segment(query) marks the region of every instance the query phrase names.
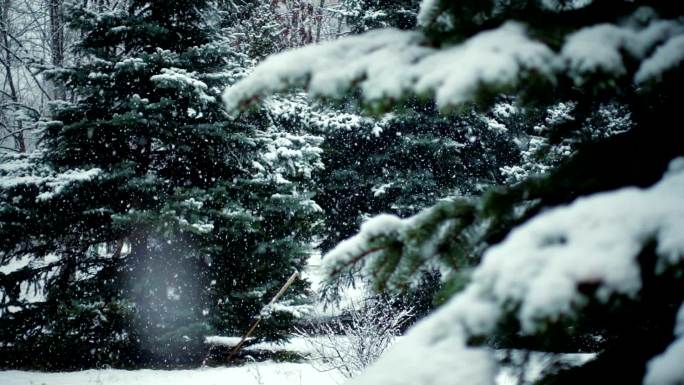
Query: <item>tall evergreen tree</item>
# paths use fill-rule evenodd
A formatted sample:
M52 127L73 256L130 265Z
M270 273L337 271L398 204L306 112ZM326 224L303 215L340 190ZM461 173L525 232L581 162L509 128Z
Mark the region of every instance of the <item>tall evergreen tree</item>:
M246 65L244 55L214 33L215 25L203 13L209 1L133 1L122 11L100 13L72 3L67 13L70 25L84 36L78 48L86 59L80 66L51 73L52 79L78 94L76 101L53 104L54 119L44 130L42 151L28 156L8 158L1 171L0 237L7 240L0 246L2 309L2 360L8 366L86 367L97 364L128 365L155 361L171 365L204 358L204 336L213 333L240 335L291 273L305 264L314 216L319 209L298 183L308 176L300 170L316 163L316 151L291 168L279 169L292 163L292 156L284 158L278 152L298 153L309 143L278 140L266 130L268 118L258 114L233 121L227 116L220 101L220 89L237 79ZM278 339L293 318L284 305L267 319L256 335ZM307 285L299 281L284 300L295 305ZM31 352L37 349L49 351L53 360L35 363Z

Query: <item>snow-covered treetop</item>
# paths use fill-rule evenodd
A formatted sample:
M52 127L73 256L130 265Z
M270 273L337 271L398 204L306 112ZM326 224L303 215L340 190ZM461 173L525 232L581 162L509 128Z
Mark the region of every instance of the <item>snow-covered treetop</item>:
M655 243L658 259L655 273L659 275L673 266L684 266L684 200L684 158L678 158L671 163L669 170L659 183L644 189L631 187L581 198L569 205L549 210L512 231L506 239L486 252L480 265L473 273L471 283L460 293L416 327L371 369L356 379L352 384L398 385L403 384L493 384L495 375L494 359L487 349L466 346L470 338L490 334L504 318L516 318L522 335L543 334L545 325L564 319L571 319L592 300L605 304L618 297L634 298L642 287L638 255L649 242ZM324 259L329 269L351 255L348 251L357 243L387 232L399 231L405 225L401 219L381 216L365 224L361 234L329 253ZM681 356L682 342L681 338L670 346L675 352L660 357L662 364L652 364L649 384L676 384L655 377L680 373L676 380L681 380L684 373L672 366L671 360ZM579 291L582 284L596 285L597 289L591 293ZM680 335L682 329L680 321L676 329ZM399 377L396 367L404 367ZM429 356L430 360L416 359ZM671 370L660 374L658 370Z
M458 44L435 48L425 33L416 31L378 30L322 44L305 47L268 58L243 80L225 91L224 100L229 110L236 110L265 95L296 87L306 88L314 97L341 98L354 88L361 90L363 101L370 104L387 104L412 95L432 97L441 108L459 105L477 97L479 92L487 88L515 87L522 88L530 81L554 83L564 77L579 85L591 79L628 79L637 84L646 83L677 67L684 59L684 24L679 20L660 20L647 10L641 9L620 24L600 23L582 28L566 35L560 47L547 42L543 36L535 36L534 30L519 22L508 21L498 27L475 34ZM628 70L632 62L639 63L635 71ZM431 2L425 1L423 7L428 7Z

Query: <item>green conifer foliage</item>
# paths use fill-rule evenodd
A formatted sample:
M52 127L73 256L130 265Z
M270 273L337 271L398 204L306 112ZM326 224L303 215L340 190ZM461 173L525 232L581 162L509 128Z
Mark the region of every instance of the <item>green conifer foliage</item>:
M40 152L24 157L12 157L0 171L0 237L4 240L0 250L2 306L2 365L59 368L80 368L103 364L126 366L152 363L170 366L202 361L206 354L205 335L240 335L291 274L305 264L315 216L319 210L297 180L257 165L267 158L273 167L286 160L268 157L273 141L266 133L269 122L264 116L254 115L235 120L226 115L220 96L221 89L233 81L249 62L217 34L217 28L204 13L209 2L202 1L129 1L127 8L103 13L73 3L67 11L70 25L83 35L78 49L85 59L78 66L50 72L51 79L74 91L75 100L53 104L53 121L46 125ZM269 315L255 336L280 339L294 317L286 305ZM291 288L282 305L300 304L307 284L301 281ZM31 355L37 350L51 353L52 360L36 363Z
M352 33L358 33L365 32L372 29L392 27L403 29L412 29L416 27L416 18L420 1L416 0L403 0L399 1L383 0L343 0L342 5L345 15L347 24L350 28Z

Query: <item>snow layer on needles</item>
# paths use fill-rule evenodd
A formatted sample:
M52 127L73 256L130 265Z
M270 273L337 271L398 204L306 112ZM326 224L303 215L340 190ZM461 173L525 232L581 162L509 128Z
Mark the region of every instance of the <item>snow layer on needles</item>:
M433 97L439 107L454 106L473 99L481 88L489 86L516 86L532 76L554 82L558 76L566 76L580 85L589 79L596 80L596 74L612 77L634 76L634 82L642 82L657 77L681 64L684 26L680 20L657 20L644 27L630 25L600 24L584 28L568 36L560 52L555 52L543 42L529 37L524 26L515 22L508 22L497 28L474 35L460 44L437 49L427 45L422 33L390 29L373 31L295 50L270 57L257 67L250 75L225 91L223 97L228 109L234 111L260 97L291 88L304 87L315 96L341 98L352 88L358 88L366 102L389 103L410 94ZM643 62L635 74L629 73L625 62L635 60Z
M39 162L40 152L36 152L32 154L4 154L0 159L0 193L4 190L12 189L24 185L34 185L39 187L41 191L36 200L41 201L48 200L58 195L69 185L92 180L100 175L102 170L98 168L94 168L86 170L80 169L68 170L64 172L58 173L43 164Z
M649 362L646 376L644 380L644 385L678 385L684 383L684 335L673 342L664 353L656 357Z
M347 265L355 264L357 259L369 253L369 244L375 240L384 236L390 236L395 235L401 231L405 226L405 221L395 215L387 214L381 214L370 219L363 224L357 235L339 243L335 248L325 255L324 260L323 268L325 275L330 276L337 270ZM371 247L370 252L373 252Z
M333 42L310 46L269 57L261 64L244 80L226 90L224 100L230 110L235 110L245 101L276 91L284 90L290 87L308 86L312 94L323 96L336 96L348 90L352 83L367 77L371 79L361 82L361 86L371 92L380 92L372 89L380 85L382 89L394 88L393 93L386 96L400 96L401 90L397 81L400 75L399 71L433 50L418 45L422 37L417 33L389 29L369 32L363 35L341 38Z
M500 305L513 302L521 305L518 316L525 332L534 333L540 320L557 318L572 311L573 305L582 305L585 298L576 288L583 283L598 283L597 299L606 301L614 294L633 296L640 290L641 284L637 257L646 243L652 240L656 242L661 265L679 264L684 253L684 169L681 158L671 164L670 170L660 182L648 189L626 188L582 198L567 206L548 211L514 230L504 242L488 250L473 277L473 284L479 287Z
M409 68L404 69L416 79L414 87L416 93L421 94L434 92L436 101L439 106L456 105L471 99L482 84L515 84L525 71L538 73L553 79L554 55L549 48L528 38L524 26L510 21L497 29L483 32L477 35L460 45L437 51Z
M610 24L601 24L582 29L570 35L565 43L561 52L561 56L576 82L582 83L584 79L584 74L591 74L595 72L602 72L623 75L627 72L623 59L625 51L637 59L642 59L656 46L663 41L667 42L657 50L655 54L643 62L634 80L639 82L659 74L672 66L672 58L676 56L671 52L682 44L677 45L677 36L684 33L684 27L678 22L666 20L661 20L653 22L641 30Z
M333 42L311 46L270 57L245 79L225 91L224 100L230 110L234 110L253 98L292 87L307 87L313 95L328 97L340 97L357 82L365 100L372 102L387 99L399 99L408 92L436 94L436 102L441 106L457 104L470 98L481 83L506 83L516 81L522 71L528 70L551 76L553 52L544 45L526 37L525 29L519 24L510 22L495 30L487 31L477 35L462 45L440 50L420 45L424 39L420 33L390 29L374 31L361 35L343 38Z
M439 0L422 0L417 18L418 23L422 26L426 26L430 24L437 16L439 12Z
M648 363L646 376L644 380L644 385L676 385L684 383L684 348L684 302L680 307L677 316L674 333L677 338L663 353L654 358Z
M398 385L421 384L493 384L496 368L487 349L466 346L467 337L485 335L493 331L504 310L519 307L519 312L512 315L519 319L524 333L535 334L540 321L556 319L580 308L587 298L576 289L582 283L598 284L597 300L606 301L614 294L633 296L641 289L638 256L647 242L655 241L661 265L683 264L684 248L684 157L672 162L670 168L661 181L649 188L626 188L582 198L569 205L549 210L517 228L501 243L486 252L468 287L432 315L420 322L368 371L350 384ZM684 340L680 337L665 353L651 363L647 380L648 385L667 385L679 383L683 377L681 362L684 352ZM402 225L397 220L386 217L375 222L350 241L346 251L352 252L361 242L387 230L383 223Z
M681 64L684 60L684 34L673 38L658 48L650 58L644 61L635 76L636 83L642 83L653 79L657 79L663 73Z

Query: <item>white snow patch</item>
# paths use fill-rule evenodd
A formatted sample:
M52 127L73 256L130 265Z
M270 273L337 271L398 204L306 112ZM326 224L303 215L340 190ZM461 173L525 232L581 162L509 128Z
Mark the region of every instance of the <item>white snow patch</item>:
M387 190L388 189L392 187L394 183L390 182L391 183L386 183L379 186L375 186L371 188L374 197L382 196L382 195L386 194Z
M236 346L241 342L242 337L218 336L206 336L204 340L206 344L213 345L229 346L230 347Z
M187 385L191 384L214 385L234 384L239 385L338 385L340 378L333 373L322 373L317 371L311 366L307 364L281 363L266 362L252 364L239 367L221 368L207 368L188 370L116 370L112 369L102 370L88 370L76 372L50 373L15 371L0 371L0 382L4 385L31 385L35 384L52 385L88 385L92 384L109 385Z

